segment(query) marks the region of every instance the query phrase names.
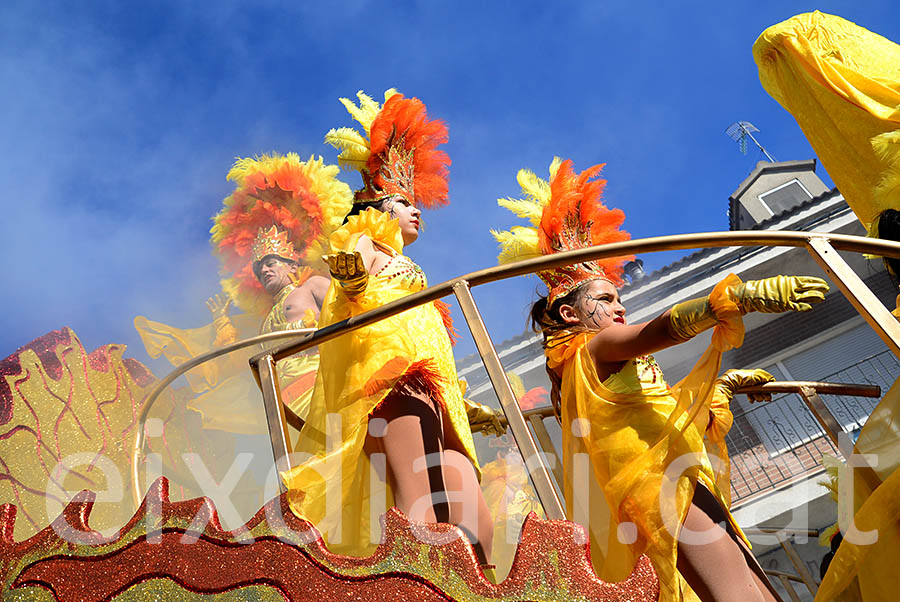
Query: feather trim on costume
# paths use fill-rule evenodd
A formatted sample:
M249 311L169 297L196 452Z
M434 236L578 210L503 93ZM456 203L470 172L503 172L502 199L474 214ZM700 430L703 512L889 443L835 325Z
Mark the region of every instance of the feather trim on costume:
M452 346L455 346L459 338L459 333L454 325L450 305L442 300L435 300L434 305L440 314Z
M445 405L443 390L446 380L432 360L427 359L407 364L407 360L400 358L393 358L367 382L363 389L365 396L375 396L384 391L388 391L387 395L373 409L370 414L375 412L392 399L392 396L413 393L421 393L427 398L434 401L443 409Z

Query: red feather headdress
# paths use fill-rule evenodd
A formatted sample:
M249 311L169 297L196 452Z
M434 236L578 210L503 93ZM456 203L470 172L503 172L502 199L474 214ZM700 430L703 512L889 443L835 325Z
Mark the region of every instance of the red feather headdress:
M369 138L350 128L332 129L326 136L325 141L340 149L339 164L357 169L362 173L364 187L354 194L354 202L375 201L398 195L420 208L434 208L448 204L448 169L451 162L447 154L436 147L448 141L448 131L445 122L428 119L426 106L418 98L407 98L393 90L388 90L383 107L360 91L357 95L360 102L358 107L348 99L341 99L348 110L363 126Z
M550 168L550 184L538 178L530 170L519 170L518 179L526 199L499 199L498 203L520 216L529 218L535 227L517 226L506 232L491 231L503 247L498 260L503 263L592 246L630 240L630 234L620 229L625 217L623 210L606 208L601 199L606 180L597 179L604 165L597 165L575 174L571 160L561 161L555 158ZM618 286L623 284L623 264L633 257L619 257L581 263L537 273L549 288L549 303L567 294L585 282L603 278Z

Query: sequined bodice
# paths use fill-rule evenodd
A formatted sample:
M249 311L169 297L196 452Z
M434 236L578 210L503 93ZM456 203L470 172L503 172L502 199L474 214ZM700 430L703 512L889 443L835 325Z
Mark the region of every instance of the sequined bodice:
M615 392L624 394L640 392L649 395L664 395L668 393L669 389L662 372L655 359L652 355L645 355L628 361L620 371L610 376L604 383L607 388Z
M414 292L422 290L427 287L427 279L422 269L410 259L403 255L394 255L383 268L376 273L375 277L382 279L393 284L398 284Z

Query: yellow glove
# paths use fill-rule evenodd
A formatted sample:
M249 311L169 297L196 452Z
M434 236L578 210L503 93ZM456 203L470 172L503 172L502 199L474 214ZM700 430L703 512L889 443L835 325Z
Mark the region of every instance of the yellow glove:
M812 304L822 302L829 288L826 282L820 278L801 276L787 276L781 275L760 280L746 282L734 287L732 291L732 297L744 313L755 311L765 313L779 313L787 311L807 311L811 309Z
M322 256L328 266L332 277L336 280L343 291L349 297L357 296L366 290L369 275L359 252L348 253L341 251L335 254Z
M741 388L758 386L775 380L774 376L762 369L730 369L716 379L714 389L714 397L727 398L728 403L734 396L736 391ZM751 402L766 401L771 401L771 394L765 393L746 394Z
M777 276L775 277L742 283L730 288L729 295L744 314L753 311L768 313L776 313L788 311L808 311L814 303L822 302L829 285L821 278L798 276ZM717 321L707 296L676 304L670 311L669 332L675 340L687 340L706 330L715 326Z
M771 374L761 369L733 369L727 371L717 378L714 385L712 400L710 404L710 420L707 428L712 438L723 439L731 427L734 419L729 406L737 390L743 387L756 386L776 380ZM771 401L771 394L747 394L751 402L758 401Z
M467 416L470 426L473 431L482 431L483 434L499 436L504 434L507 430L506 424L494 409L488 406L463 398L466 409Z
M232 302L231 298L225 298L224 300L222 295L218 294L206 301L207 307L212 314L213 318L213 324L216 332L216 336L213 345L217 347L226 345L234 342L238 339L238 334L236 329L228 316L228 309Z

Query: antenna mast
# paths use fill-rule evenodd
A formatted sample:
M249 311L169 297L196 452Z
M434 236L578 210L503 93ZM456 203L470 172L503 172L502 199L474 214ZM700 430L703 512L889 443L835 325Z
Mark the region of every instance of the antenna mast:
M741 152L746 155L747 153L747 140L748 136L771 163L777 162L756 139L751 132L759 132L758 128L746 121L738 121L730 125L725 131L727 135L740 145Z

